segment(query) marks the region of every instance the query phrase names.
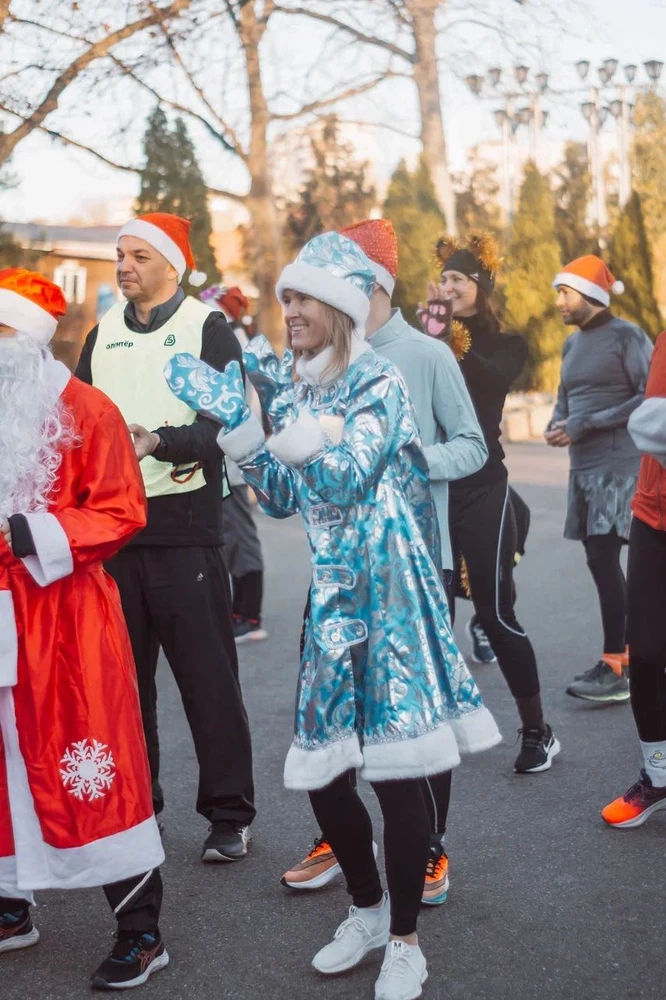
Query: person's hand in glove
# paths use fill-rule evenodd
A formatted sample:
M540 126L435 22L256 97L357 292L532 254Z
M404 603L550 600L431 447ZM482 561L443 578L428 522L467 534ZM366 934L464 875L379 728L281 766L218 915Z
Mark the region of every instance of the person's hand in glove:
M236 430L248 421L252 413L246 402L243 377L239 363L234 360L227 365L224 372L220 372L191 354L176 354L164 367L164 375L168 385L176 397L196 411L220 423L225 434Z
M427 335L440 339L446 339L450 334L452 315L452 301L442 297L439 287L431 281L428 286L428 298L426 304L419 303L417 309L417 315L423 330Z
M277 434L294 420L294 394L295 384L293 380L293 356L291 350L286 350L281 360L266 337L257 335L243 351L243 359L247 376L257 392L262 410L268 419L272 432Z

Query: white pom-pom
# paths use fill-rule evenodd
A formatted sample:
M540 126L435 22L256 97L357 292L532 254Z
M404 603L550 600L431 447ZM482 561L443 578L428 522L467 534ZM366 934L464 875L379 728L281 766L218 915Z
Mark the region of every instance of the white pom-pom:
M195 287L199 287L203 285L206 281L207 277L206 273L193 270L190 274L188 280L189 284Z
M625 289L624 283L620 280L616 280L611 287L611 292L616 295L620 295L624 293Z

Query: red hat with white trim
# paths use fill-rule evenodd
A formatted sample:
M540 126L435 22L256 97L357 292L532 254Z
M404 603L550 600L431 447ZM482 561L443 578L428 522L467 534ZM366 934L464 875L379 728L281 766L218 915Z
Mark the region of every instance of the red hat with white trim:
M600 258L594 255L588 255L577 259L565 266L555 279L553 287L567 286L582 294L591 298L605 306L610 306L610 293L618 295L623 293L625 289L623 282L615 279L608 267Z
M179 281L181 281L186 269L190 269L189 283L197 288L206 282L206 273L197 271L189 239L191 221L172 214L156 212L142 215L131 220L124 225L118 234L117 245L123 236L133 236L141 239L148 243L161 254L177 271Z
M61 288L40 274L21 268L7 268L0 271L0 323L15 329L30 336L44 346L48 344L55 333L59 317L64 316L68 308Z
M370 219L349 226L341 230L341 234L356 242L369 258L378 283L391 297L395 287L398 269L398 248L397 237L392 222L387 219Z

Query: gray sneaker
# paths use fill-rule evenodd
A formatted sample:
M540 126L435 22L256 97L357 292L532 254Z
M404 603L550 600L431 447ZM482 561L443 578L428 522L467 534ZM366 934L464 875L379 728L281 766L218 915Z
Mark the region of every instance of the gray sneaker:
M604 661L600 660L596 665L572 682L566 689L566 693L573 697L600 703L627 702L630 697L628 677L626 671L619 675Z

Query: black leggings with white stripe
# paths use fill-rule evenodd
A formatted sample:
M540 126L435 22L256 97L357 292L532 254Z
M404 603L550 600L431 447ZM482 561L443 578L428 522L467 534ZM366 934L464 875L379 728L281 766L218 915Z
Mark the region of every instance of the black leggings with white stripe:
M452 546L456 558L463 557L466 562L472 599L477 617L488 638L497 657L498 664L516 701L532 699L539 694L539 680L535 655L531 642L515 617L514 608L513 573L516 548L516 528L512 508L508 498L508 484L505 478L498 482L479 486L466 486L463 482L451 483L449 498L449 521Z

